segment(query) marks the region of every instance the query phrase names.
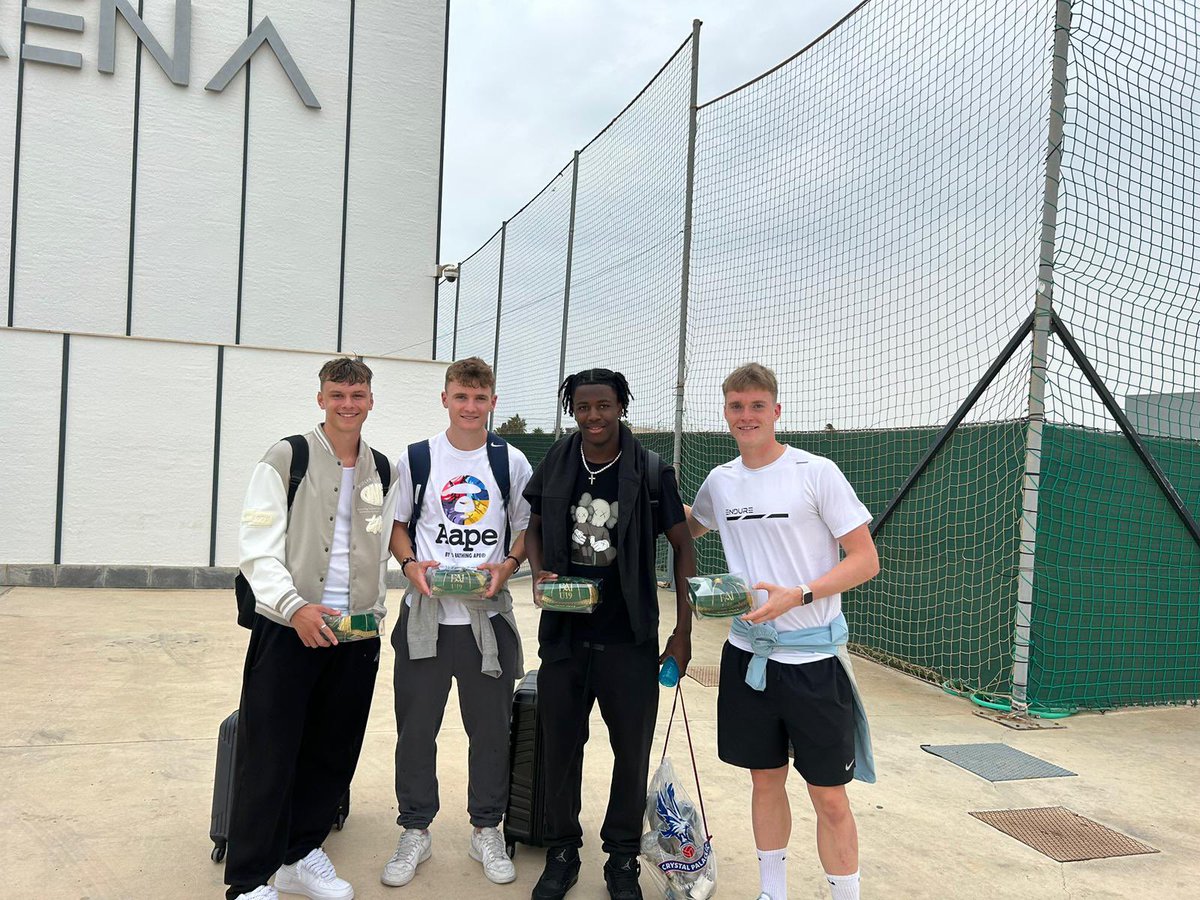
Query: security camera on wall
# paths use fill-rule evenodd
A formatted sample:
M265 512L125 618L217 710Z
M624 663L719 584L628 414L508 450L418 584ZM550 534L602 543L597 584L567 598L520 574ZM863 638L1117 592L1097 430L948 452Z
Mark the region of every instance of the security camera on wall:
M459 266L456 264L446 264L438 266L438 274L447 282L452 283L458 280L459 274Z

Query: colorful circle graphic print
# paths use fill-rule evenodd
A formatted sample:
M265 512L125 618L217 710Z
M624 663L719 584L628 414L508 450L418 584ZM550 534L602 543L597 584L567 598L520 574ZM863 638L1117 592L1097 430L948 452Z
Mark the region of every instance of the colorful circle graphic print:
M486 513L489 505L489 496L486 486L476 477L468 475L461 475L453 478L443 487L440 496L444 513L447 519L458 525L473 525L480 521Z

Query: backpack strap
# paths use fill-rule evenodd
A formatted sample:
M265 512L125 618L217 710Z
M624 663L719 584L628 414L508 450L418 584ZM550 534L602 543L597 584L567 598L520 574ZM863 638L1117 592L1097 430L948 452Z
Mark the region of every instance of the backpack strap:
M489 431L487 437L487 455L490 468L499 488L504 505L505 528L504 549L507 555L511 548L511 528L509 516L509 498L511 487L509 459L509 443L497 434Z
M431 470L431 452L429 440L424 440L408 445L408 456L414 500L414 504L408 522L408 530L415 549L417 523L420 516Z
M293 435L285 438L292 450L287 497L287 507L289 512L293 504L298 488L306 473L309 460L309 448L306 436L302 435Z
M376 469L381 481L382 490L386 497L391 483L391 465L390 461L385 454L378 450L372 448L371 452L373 457Z
M658 508L661 495L661 482L662 460L660 454L652 450L646 449L646 455L645 459L647 479L651 505L652 514L657 521Z

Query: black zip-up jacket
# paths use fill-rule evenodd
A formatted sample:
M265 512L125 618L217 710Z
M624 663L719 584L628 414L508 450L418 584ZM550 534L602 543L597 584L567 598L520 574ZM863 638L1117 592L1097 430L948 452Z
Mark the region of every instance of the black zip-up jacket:
M656 529L646 473L648 463L647 452L627 426L621 423L618 480L617 563L635 642L657 641L659 617L656 576ZM568 572L570 561L570 535L574 520L571 515L572 495L581 464L581 435L574 433L556 442L536 469L524 491L525 498L535 503L540 497L543 564L546 570L561 573ZM571 621L576 614L543 610L539 626L539 657L551 663L566 658L570 655Z

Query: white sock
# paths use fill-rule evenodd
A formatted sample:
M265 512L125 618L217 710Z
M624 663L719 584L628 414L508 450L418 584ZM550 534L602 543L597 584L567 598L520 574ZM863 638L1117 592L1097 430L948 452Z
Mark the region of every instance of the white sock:
M786 900L787 896L786 885L786 862L787 852L786 848L774 850L756 850L759 862L761 891L766 894L774 900Z
M859 885L861 879L858 871L848 875L833 875L826 873L826 877L830 885L833 900L859 900L860 896Z

